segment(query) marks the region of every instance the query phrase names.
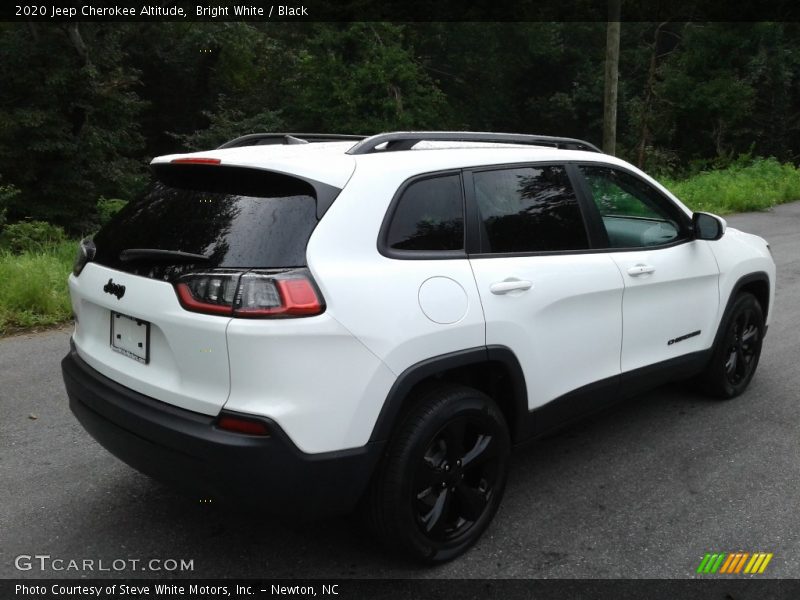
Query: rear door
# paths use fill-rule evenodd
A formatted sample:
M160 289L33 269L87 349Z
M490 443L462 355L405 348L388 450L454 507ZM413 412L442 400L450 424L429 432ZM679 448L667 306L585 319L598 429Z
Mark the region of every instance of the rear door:
M574 189L563 165L534 165L476 170L464 177L471 196L469 206L474 210L475 236L480 241L469 255L486 318L486 344L508 346L517 356L525 374L529 408L534 409L559 398L571 401L563 404L568 413L581 413L593 408L589 399L575 396L568 398L569 393L597 382L606 383L613 389L618 380L622 337L622 278L612 258L605 252L596 253L590 250L589 236Z
M308 182L277 173L221 165L169 164L158 166L157 178L147 195L129 204L94 236L95 256L77 277L72 275L69 282L76 322L73 339L79 354L94 369L127 387L154 398L196 412L216 415L228 398L230 380L226 332L230 319L225 313L236 290L237 276L253 268L281 269L305 266L305 247L317 221L316 188ZM204 273L202 294L207 314L187 310L180 304L174 284L182 275Z

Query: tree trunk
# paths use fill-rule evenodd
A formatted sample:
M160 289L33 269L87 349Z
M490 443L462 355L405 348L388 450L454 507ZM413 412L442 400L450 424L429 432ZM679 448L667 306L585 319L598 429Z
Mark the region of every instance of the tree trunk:
M67 25L67 34L77 53L83 61L85 65L90 65L90 60L88 50L80 33L77 22L75 23L71 23Z
M666 23L662 22L655 30L651 54L647 81L645 87L644 99L641 114L641 129L637 155L637 167L644 168L647 144L650 136L650 132L649 125L651 117L652 104L656 79L659 40L659 36L662 28Z
M605 69L604 110L603 129L603 151L614 156L616 147L617 103L619 68L620 28L620 8L621 0L608 0L608 9L607 38Z

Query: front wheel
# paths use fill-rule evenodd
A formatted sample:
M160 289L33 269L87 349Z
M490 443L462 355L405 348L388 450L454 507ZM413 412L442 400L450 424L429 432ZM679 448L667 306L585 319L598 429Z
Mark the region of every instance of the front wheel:
M505 486L510 446L508 431L502 413L490 398L474 389L455 385L437 387L418 398L391 441L387 454L373 483L369 499L370 523L373 529L390 547L399 549L419 560L429 563L443 562L459 556L479 538L491 521L500 503Z
M742 293L736 299L727 318L724 323L722 332L709 365L701 377L705 391L713 396L728 399L739 395L747 388L756 370L760 356L765 328L763 312L758 300L751 293Z

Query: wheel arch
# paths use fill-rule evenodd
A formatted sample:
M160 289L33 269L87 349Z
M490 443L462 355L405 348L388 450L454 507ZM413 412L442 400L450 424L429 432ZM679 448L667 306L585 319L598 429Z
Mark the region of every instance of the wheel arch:
M716 348L733 305L738 295L745 292L750 293L757 299L762 309L765 321L766 321L768 313L770 301L770 282L768 274L762 271L747 274L739 278L732 287L727 299L726 304L717 328L712 348Z
M491 397L501 410L508 425L512 443L517 443L529 437L529 430L527 391L521 366L512 350L505 346L493 345L468 349L437 356L419 362L409 367L398 377L386 397L370 437L370 441L387 441L415 401L416 392L427 386L445 383L461 384L475 388Z
M746 276L740 279L735 286L729 299L729 306L735 296L743 292L749 292L755 296L761 306L765 320L767 319L770 300L770 287L768 275L763 272Z

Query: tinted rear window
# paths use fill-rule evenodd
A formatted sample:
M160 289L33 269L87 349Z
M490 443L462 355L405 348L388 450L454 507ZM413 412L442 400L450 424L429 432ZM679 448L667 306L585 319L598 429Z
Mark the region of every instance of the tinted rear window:
M387 244L390 249L421 251L443 251L463 249L463 206L460 176L455 174L428 178L411 183L404 191L396 207L387 236Z
M282 174L232 167L196 165L172 165L154 169L157 179L143 197L129 204L94 236L97 251L95 261L110 267L146 276L166 279L196 267L261 268L305 267L306 244L317 222L315 190L310 183ZM179 261L172 263L167 259L152 261L140 260L123 262L119 255L125 249L155 249L177 251L208 256L210 260L194 264Z

